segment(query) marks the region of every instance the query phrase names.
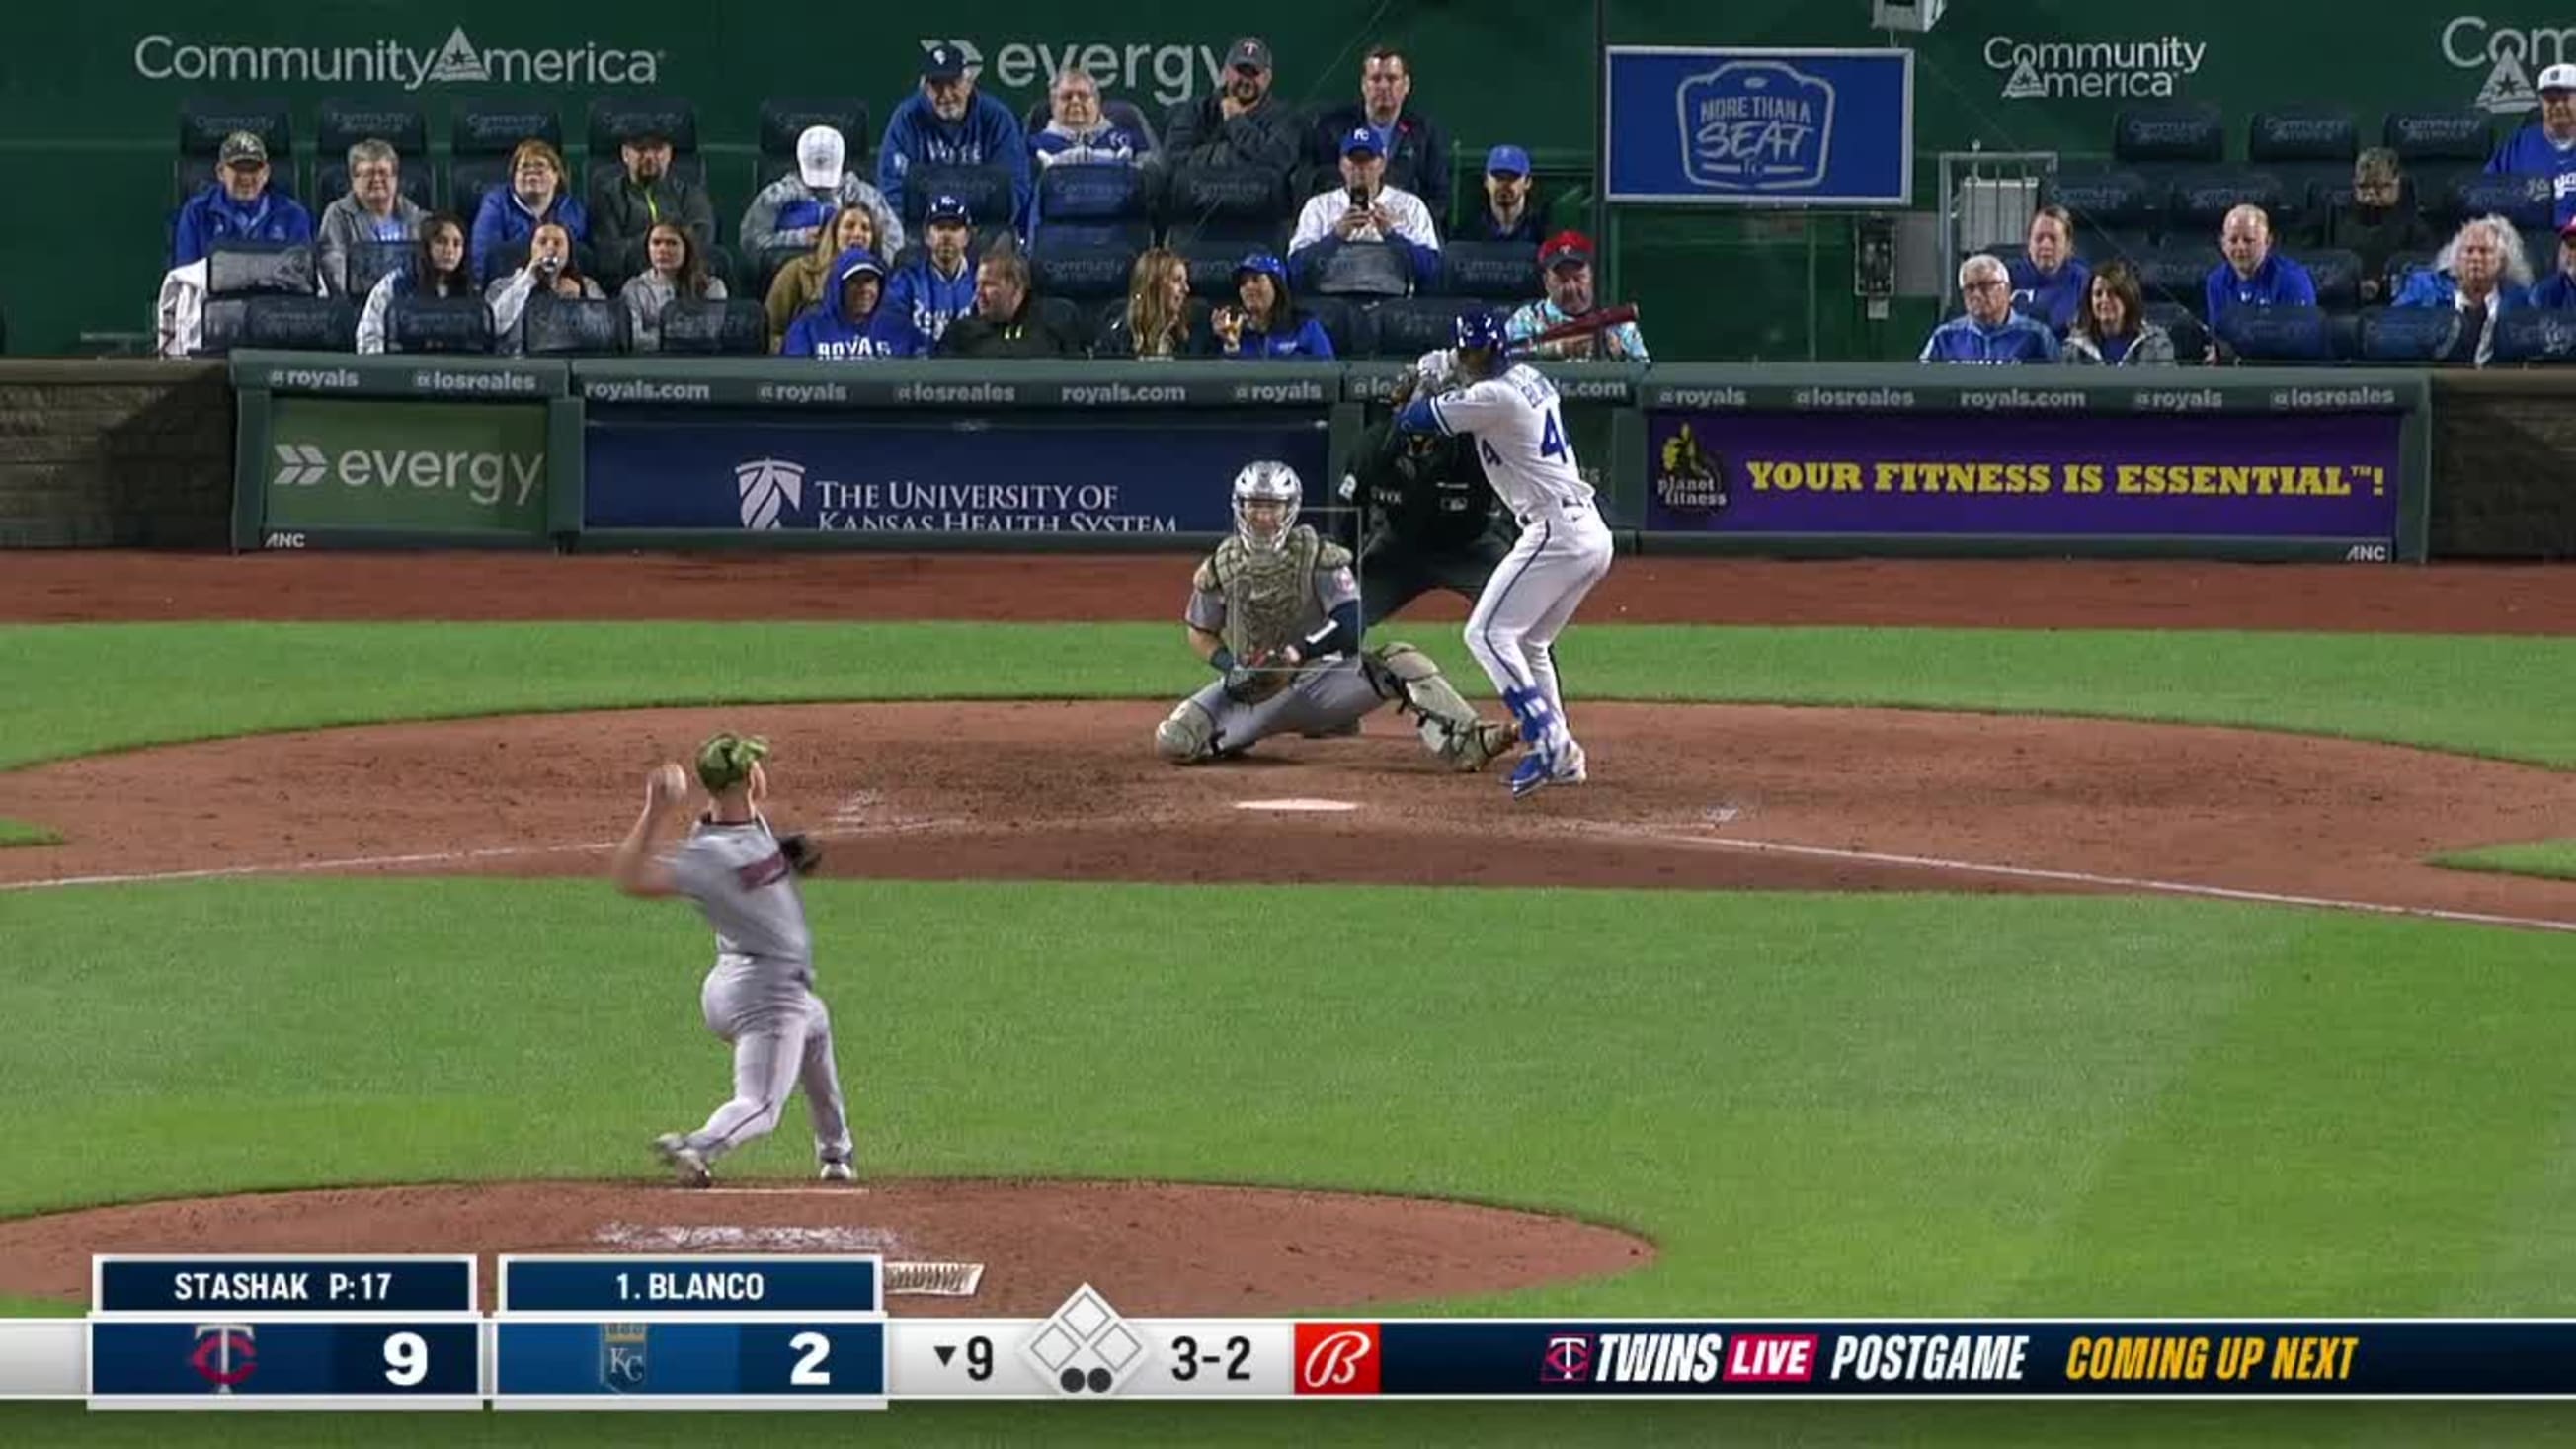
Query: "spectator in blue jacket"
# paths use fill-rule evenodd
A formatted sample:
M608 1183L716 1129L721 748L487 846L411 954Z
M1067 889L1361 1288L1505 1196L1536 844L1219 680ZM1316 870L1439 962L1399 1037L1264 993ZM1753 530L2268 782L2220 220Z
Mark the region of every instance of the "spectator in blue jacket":
M2469 219L2442 250L2433 269L2416 271L2409 276L2392 306L2452 309L2460 322L2440 360L2484 365L2492 355L2494 323L2501 313L2530 306L2531 271L2516 230L2507 217L2494 215Z
M1056 77L1050 89L1050 118L1048 124L1028 137L1031 156L1040 169L1062 164L1132 166L1140 164L1151 151L1151 140L1106 117L1098 84L1087 71L1070 67Z
M1919 360L1928 363L2011 364L2059 361L2059 348L2055 337L2044 324L2013 311L2009 272L2002 261L1988 253L1967 257L1958 271L1966 315L1940 323L1927 340Z
M1019 120L1002 102L978 93L963 53L955 44L943 41L929 48L923 59L921 90L897 107L889 119L880 147L878 187L899 216L904 210L909 173L920 166L1007 166L1013 177L1013 217L1026 217L1031 195L1030 154Z
M1331 340L1317 320L1293 308L1286 265L1272 253L1249 254L1237 267L1235 275L1240 306L1219 306L1210 319L1222 356L1232 358L1332 359L1335 355Z
M2528 175L2548 178L2553 192L2555 224L2563 227L2576 218L2576 64L2562 62L2545 67L2538 80L2542 116L2537 122L2518 129L2497 148L2484 168L2490 175Z
M263 140L253 132L235 131L225 138L219 150L217 179L185 203L178 214L173 249L173 268L186 266L205 258L217 242L229 239L266 242L310 242L315 236L312 216L299 202L270 190L271 169Z
M2531 289L2528 299L2532 306L2560 310L2576 309L2576 221L2560 228L2555 270L2551 276Z
M522 141L512 154L510 185L485 192L472 228L470 247L473 270L479 282L489 284L505 267L500 253L531 240L539 225L560 224L576 244L588 241L587 208L570 192L566 164L552 145L532 137Z
M2205 320L2214 338L2220 332L2223 314L2240 307L2316 306L2317 296L2312 278L2298 262L2274 252L2272 230L2267 213L2257 205L2241 205L2228 211L2222 223L2221 248L2225 261L2210 271L2205 280Z
M884 264L865 246L853 246L840 253L833 263L834 286L792 322L781 350L782 355L836 361L896 355L889 340L879 335L873 325L879 314L884 282Z
M924 254L893 272L870 332L896 356L931 356L953 320L973 310L976 296L975 268L969 245L972 234L972 219L960 198L944 194L932 200L926 217Z
M2090 267L2073 253L2071 216L2062 206L2046 205L2034 212L2026 233L2024 255L2007 263L2012 284L2014 309L2043 323L2062 339L2084 309L2089 295Z

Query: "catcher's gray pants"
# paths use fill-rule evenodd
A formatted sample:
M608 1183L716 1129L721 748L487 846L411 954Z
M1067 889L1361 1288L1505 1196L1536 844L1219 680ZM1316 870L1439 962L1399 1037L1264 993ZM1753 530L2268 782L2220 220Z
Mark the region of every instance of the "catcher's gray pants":
M807 1099L818 1157L832 1161L848 1161L853 1148L834 1056L828 1009L811 991L806 969L726 956L709 973L702 989L702 1008L708 1029L734 1047L734 1094L687 1141L710 1160L776 1128L788 1095L800 1083Z
M1277 734L1325 732L1353 724L1385 703L1355 656L1304 668L1291 686L1263 701L1244 705L1226 698L1221 680L1208 684L1190 698L1214 723L1213 752L1237 751L1260 739Z

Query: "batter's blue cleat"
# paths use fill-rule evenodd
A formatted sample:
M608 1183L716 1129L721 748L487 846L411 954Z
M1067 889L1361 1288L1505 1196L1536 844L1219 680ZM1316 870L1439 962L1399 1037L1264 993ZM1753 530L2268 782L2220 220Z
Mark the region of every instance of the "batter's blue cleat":
M1550 753L1534 749L1524 755L1508 781L1508 787L1513 798L1521 798L1552 782L1555 777L1555 761Z

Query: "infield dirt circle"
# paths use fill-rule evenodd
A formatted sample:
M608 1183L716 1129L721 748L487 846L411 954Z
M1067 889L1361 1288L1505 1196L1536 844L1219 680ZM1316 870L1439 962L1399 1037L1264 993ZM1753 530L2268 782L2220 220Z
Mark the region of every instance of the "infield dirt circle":
M2436 870L2423 859L2445 849L2576 834L2576 774L2372 744L2221 729L1919 712L1586 703L1579 627L1565 653L1592 782L1511 802L1497 778L1446 774L1384 713L1358 739L1268 741L1240 763L1177 770L1151 756L1150 731L1169 702L838 705L649 711L333 729L293 738L293 787L276 773L280 736L143 750L0 774L0 815L53 826L63 845L0 852L0 891L111 877L302 872L593 874L631 815L641 774L721 726L759 729L775 743L773 817L828 841L827 876L1822 889L2103 890L2283 898L2576 929L2576 883ZM1159 1185L894 1181L852 1194L787 1183L761 1193L693 1194L646 1184L539 1183L341 1190L125 1206L0 1223L0 1292L78 1299L93 1251L557 1251L819 1244L989 1266L974 1299L905 1299L903 1310L1043 1314L1087 1276L1130 1312L1215 1315L1451 1296L1624 1271L1651 1259L1652 1245L1610 1229L1466 1205L1352 1195ZM265 600L329 599L333 617L739 616L739 591L802 570L807 598L836 571L887 585L878 611L863 590L841 594L845 617L912 613L922 577L942 577L983 616L1166 617L1177 559L1119 561L1158 587L1108 601L1100 560L1061 563L1091 594L1043 587L1059 565L1019 560L781 560L730 566L650 560L506 561L468 585L461 560L179 560L122 590L38 556L16 602L24 616L280 617ZM2045 599L2000 591L1997 623L2297 624L2292 595L2315 604L2313 627L2382 627L2392 591L2414 626L2509 631L2568 574L2129 567L2075 574L2031 564L2010 575L2058 580ZM1775 610L1785 581L1816 589L1813 615L1853 623L1852 581L1867 578L1872 599L1951 598L1976 565L1812 567L1662 564L1645 585L1616 572L1584 617L1677 617L1753 577ZM996 575L1016 576L1016 610L998 608ZM2109 596L2088 613L2085 578Z

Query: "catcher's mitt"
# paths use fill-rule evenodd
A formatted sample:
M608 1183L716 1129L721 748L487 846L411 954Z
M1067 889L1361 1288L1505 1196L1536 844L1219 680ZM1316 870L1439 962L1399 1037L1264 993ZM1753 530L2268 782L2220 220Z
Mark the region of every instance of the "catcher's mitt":
M1276 650L1257 650L1240 659L1226 671L1223 690L1228 699L1238 704L1255 704L1273 697L1291 684L1297 671L1295 656Z
M810 875L821 865L823 853L821 847L803 833L793 833L780 837L778 844L793 871L800 876Z

